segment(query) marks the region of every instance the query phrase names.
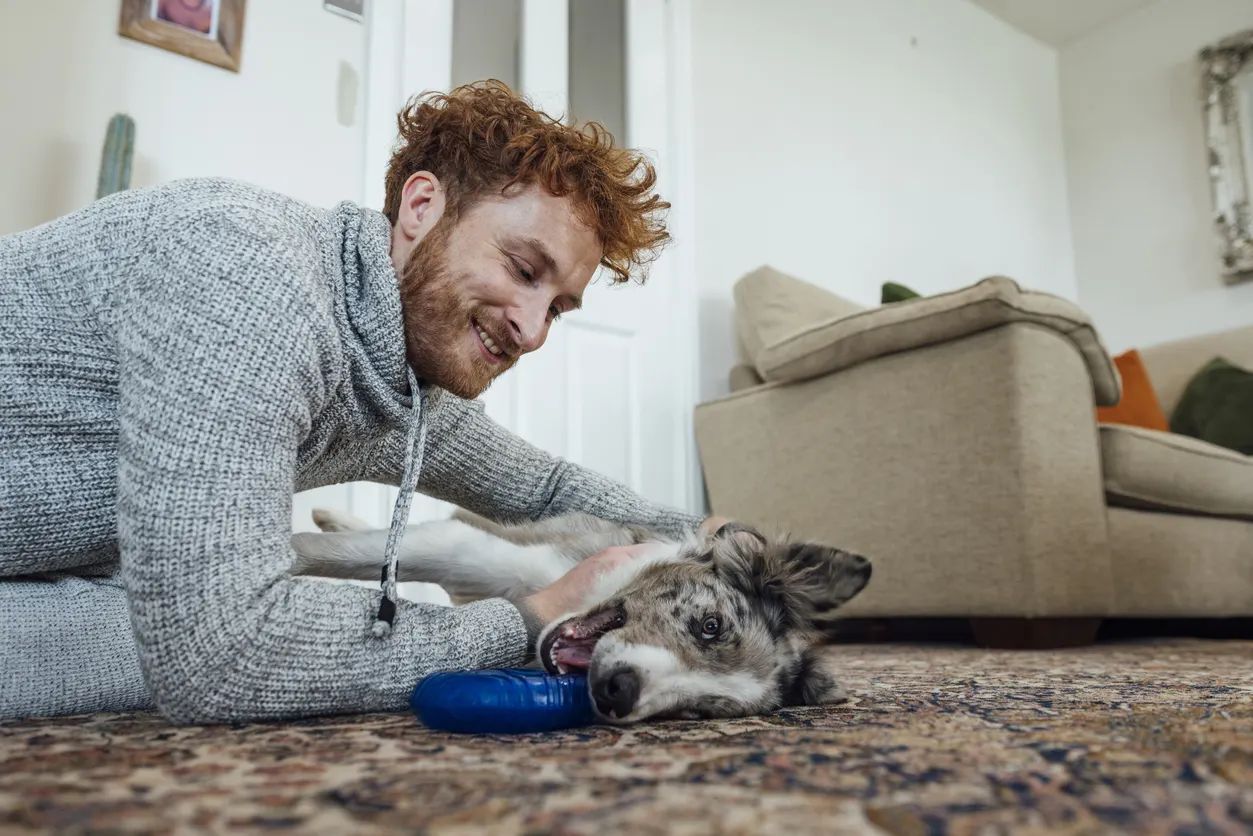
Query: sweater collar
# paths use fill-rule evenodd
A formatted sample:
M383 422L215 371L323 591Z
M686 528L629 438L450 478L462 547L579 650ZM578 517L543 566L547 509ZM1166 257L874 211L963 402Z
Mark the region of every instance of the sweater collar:
M342 279L346 330L342 338L352 366L353 384L358 398L390 423L408 424L412 404L406 358L403 317L396 272L391 259L391 226L385 215L346 200L334 207L333 214L337 243L335 256Z

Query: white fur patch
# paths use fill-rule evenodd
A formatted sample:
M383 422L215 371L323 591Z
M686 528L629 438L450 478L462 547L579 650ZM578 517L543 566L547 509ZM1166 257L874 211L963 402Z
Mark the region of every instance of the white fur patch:
M398 582L417 581L438 584L453 595L469 598L503 597L515 600L528 596L547 586L567 572L574 564L548 545L520 546L501 539L459 521L441 520L407 526L398 549ZM368 580L377 579L381 571L388 533L384 530L328 533L296 533L290 541L297 557L294 573L329 577Z
M639 675L641 682L640 695L631 714L617 722L633 722L673 709L681 703L697 703L706 698L724 698L751 706L760 702L767 696L769 685L746 673L720 674L689 669L670 651L659 646L622 643L611 633L598 643L595 663L597 668L610 670L619 665L631 666Z

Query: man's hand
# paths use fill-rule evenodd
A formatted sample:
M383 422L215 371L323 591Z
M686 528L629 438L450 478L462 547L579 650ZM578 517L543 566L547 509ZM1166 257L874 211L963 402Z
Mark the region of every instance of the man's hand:
M582 561L571 570L544 589L518 602L518 607L526 624L529 640L533 645L543 628L562 615L580 610L597 580L604 574L643 555L653 546L645 544L609 548ZM701 523L698 530L701 537L709 537L731 519L718 516L710 516Z
M600 576L639 557L655 546L640 545L609 548L582 561L567 573L544 589L521 602L535 617L545 625L564 614L581 609L589 593Z

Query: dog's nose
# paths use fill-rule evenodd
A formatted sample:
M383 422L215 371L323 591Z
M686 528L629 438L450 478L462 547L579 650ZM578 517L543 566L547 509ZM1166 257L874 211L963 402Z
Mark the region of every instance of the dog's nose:
M592 690L597 709L604 715L613 719L622 719L630 714L639 696L640 684L638 675L632 668L619 668L595 683Z

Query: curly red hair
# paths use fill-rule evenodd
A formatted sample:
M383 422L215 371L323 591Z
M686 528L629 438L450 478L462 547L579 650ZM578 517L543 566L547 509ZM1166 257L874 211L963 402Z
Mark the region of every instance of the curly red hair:
M642 282L644 269L670 239L663 215L671 206L654 193L656 171L643 155L613 145L613 137L597 122L575 128L538 111L501 82L494 80L458 87L448 94L429 93L414 99L398 114L399 140L388 166L384 212L393 224L397 221L403 185L414 172L431 171L445 186L447 210L454 219L489 193L502 194L514 185L538 184L555 195L573 197L576 215L594 231L604 248L600 264L612 272L616 283L628 282L635 272Z

